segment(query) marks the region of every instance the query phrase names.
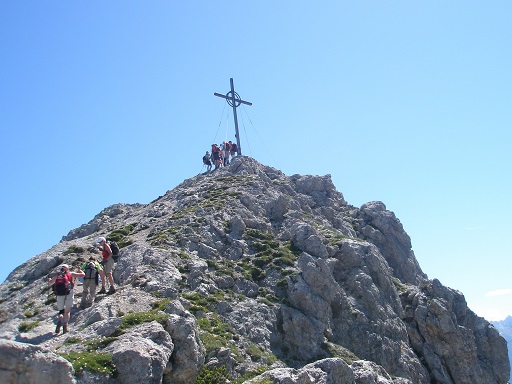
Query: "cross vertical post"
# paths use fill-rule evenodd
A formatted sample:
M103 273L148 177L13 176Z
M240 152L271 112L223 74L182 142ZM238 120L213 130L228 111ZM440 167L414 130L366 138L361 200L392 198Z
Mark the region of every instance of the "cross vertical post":
M252 103L242 100L238 94L234 90L234 85L233 78L230 78L230 86L231 90L225 95L223 95L218 93L214 93L214 95L226 99L227 103L233 108L234 121L235 125L235 134L237 141L237 155L241 157L242 151L241 153L240 137L238 127L238 122L236 108L241 104L252 105Z

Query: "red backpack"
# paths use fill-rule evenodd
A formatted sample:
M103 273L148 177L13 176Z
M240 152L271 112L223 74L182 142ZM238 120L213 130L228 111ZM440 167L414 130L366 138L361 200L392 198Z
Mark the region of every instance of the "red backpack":
M72 282L72 277L70 272L69 271L65 273L61 272L57 275L57 277L53 286L53 290L54 290L56 296L63 296L68 295L73 287Z

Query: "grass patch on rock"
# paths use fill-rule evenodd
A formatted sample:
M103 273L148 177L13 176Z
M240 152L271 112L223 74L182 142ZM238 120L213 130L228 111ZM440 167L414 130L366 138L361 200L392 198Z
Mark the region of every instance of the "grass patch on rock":
M229 376L226 371L226 366L215 367L209 368L211 367L204 366L199 373L196 379L196 384L222 384L226 383L229 378Z
M63 252L63 255L68 255L73 253L74 254L80 254L84 252L85 251L84 248L75 245L71 245L67 250Z
M164 326L170 316L157 310L151 310L153 311L129 313L121 317L121 326L114 332L112 336L115 337L119 336L124 333L128 329L134 327L141 324L156 321Z
M340 358L350 365L355 361L360 360L360 358L348 349L338 344L330 342L323 343L322 348L326 352L332 357L336 357Z
M136 228L137 224L133 223L120 228L113 231L107 235L107 240L114 241L118 244L119 248L126 247L134 242L128 237L133 231Z
M18 328L19 331L25 333L23 332L28 332L33 329L37 327L40 323L39 321L34 321L28 322L30 321L25 321L21 323Z
M206 350L207 355L216 350L223 348L229 348L238 360L240 358L239 353L235 346L232 345L231 341L235 335L235 333L231 327L220 319L217 313L212 313L207 316L197 319L200 329L199 336Z
M71 363L76 373L79 374L85 370L96 373L117 377L117 371L115 366L112 361L112 355L104 353L90 352L80 352L70 351L72 352L60 355Z

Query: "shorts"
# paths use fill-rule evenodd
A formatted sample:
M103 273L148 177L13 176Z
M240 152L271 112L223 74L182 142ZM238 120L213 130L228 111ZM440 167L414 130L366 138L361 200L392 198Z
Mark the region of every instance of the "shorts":
M57 309L60 311L64 309L70 311L73 305L74 299L74 293L72 289L68 295L56 296L57 302Z
M105 262L104 262L103 266L103 270L105 274L111 273L114 265L114 262L113 257L111 257Z

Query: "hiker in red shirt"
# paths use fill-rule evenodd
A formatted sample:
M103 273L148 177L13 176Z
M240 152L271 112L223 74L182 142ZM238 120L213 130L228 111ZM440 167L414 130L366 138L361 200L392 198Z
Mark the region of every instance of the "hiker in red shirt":
M68 332L68 324L70 317L70 312L74 302L73 279L84 277L85 275L84 271L74 272L70 272L70 267L66 264L62 264L60 267L60 271L55 276L48 280L49 284L53 286L57 301L58 316L58 320L55 332L57 335L60 331L62 325L64 334Z

